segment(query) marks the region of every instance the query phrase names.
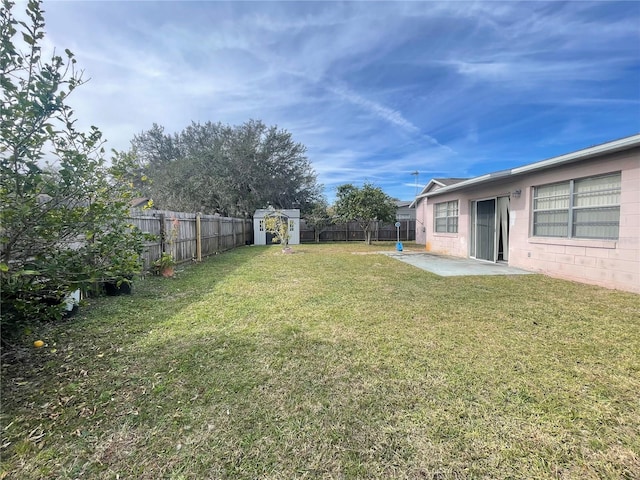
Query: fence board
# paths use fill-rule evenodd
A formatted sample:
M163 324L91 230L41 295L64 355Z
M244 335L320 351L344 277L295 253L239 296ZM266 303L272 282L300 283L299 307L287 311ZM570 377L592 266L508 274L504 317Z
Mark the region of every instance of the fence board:
M144 232L151 234L157 238L146 243L143 255L145 269L149 269L162 252L171 253L178 263L191 261L197 258L197 241L196 214L192 213L157 210L149 210L131 209L130 222ZM200 215L201 225L201 253L203 257L211 255L253 242L252 219L245 219L222 217L214 215Z
M149 269L162 252L171 253L178 263L191 261L197 257L196 214L192 213L160 210L148 210L132 209L130 219L132 224L144 232L152 234L156 239L146 243L143 255L145 269ZM200 215L201 251L203 258L236 247L253 243L253 224L251 219L230 218L213 215ZM345 224L332 225L320 234L320 241L365 241L364 233L356 221ZM397 234L394 224L380 224L373 228L372 241L396 241ZM401 220L400 241L415 241L415 220ZM300 242L315 242L314 232L302 219L300 229Z
M333 225L324 230L320 235L320 241L334 242L341 241L365 241L365 236L364 232L357 222L349 222L347 223ZM380 223L374 227L372 234L372 241L397 241L397 230L396 232L395 222L386 224ZM400 220L400 241L411 241L415 240L415 230L416 224L415 220ZM302 218L300 226L300 242L305 243L315 241L315 236L313 228L307 226Z

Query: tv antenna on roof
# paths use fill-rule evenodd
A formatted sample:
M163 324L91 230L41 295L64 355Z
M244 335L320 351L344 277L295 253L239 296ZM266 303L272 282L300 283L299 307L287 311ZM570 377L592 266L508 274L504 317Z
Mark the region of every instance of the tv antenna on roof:
M419 173L417 170L413 172L412 171L411 175L416 177L415 180L415 197L417 197L418 193L418 185Z

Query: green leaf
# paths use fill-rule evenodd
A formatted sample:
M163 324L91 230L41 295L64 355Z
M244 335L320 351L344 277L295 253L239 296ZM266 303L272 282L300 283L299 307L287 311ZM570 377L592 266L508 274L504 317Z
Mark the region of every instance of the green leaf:
M40 272L35 270L23 270L16 272L16 275L27 276L33 276L40 275Z
M29 35L25 32L22 32L24 42L32 46L35 44L35 41L33 37Z

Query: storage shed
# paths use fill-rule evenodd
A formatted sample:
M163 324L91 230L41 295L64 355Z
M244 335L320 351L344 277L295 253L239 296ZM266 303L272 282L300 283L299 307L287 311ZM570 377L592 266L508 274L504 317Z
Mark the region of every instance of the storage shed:
M254 232L254 245L269 245L273 243L273 235L265 230L265 218L274 215L279 215L288 219L289 231L289 245L296 245L300 244L300 209L286 209L278 210L271 208L266 209L257 209L253 216Z

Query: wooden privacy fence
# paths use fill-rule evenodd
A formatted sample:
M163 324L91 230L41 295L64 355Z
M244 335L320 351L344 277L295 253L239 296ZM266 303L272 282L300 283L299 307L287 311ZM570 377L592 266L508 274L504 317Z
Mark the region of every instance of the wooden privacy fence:
M333 225L324 230L320 235L320 241L365 241L365 236L364 232L357 222L349 222L347 223ZM395 223L388 223L376 222L373 228L371 237L372 241L396 241L397 237L397 233ZM415 240L415 236L416 220L400 220L400 241L411 241ZM300 229L300 242L315 242L315 237L313 228L307 226L303 219L301 220Z
M156 239L147 243L143 254L145 269L149 269L162 252L170 253L178 263L195 260L200 260L204 257L240 246L253 243L253 227L251 219L230 218L221 216L169 211L132 209L131 214L131 223L144 232L153 235Z

